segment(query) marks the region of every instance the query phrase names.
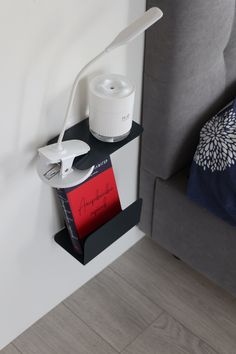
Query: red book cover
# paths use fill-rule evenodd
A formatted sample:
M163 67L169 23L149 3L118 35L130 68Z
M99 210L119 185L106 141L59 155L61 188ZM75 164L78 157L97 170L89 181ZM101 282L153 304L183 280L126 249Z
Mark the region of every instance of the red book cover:
M96 165L92 174L85 182L75 187L68 189L64 189L64 198L65 196L70 210L69 214L71 215L70 222L76 230L78 239L81 240L107 222L121 211L121 207L114 174L110 158L107 159Z

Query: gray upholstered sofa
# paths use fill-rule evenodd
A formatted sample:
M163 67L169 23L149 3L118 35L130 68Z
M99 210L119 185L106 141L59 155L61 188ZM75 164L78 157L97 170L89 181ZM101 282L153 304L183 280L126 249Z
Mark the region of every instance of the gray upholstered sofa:
M145 57L143 106L143 121L144 131L141 148L140 194L143 199L143 209L140 227L158 243L188 264L234 294L236 294L236 229L189 200L186 195L186 190L189 166L197 144L200 129L205 122L236 95L236 35L235 0L147 0L147 7L158 6L164 11L164 18L147 32Z

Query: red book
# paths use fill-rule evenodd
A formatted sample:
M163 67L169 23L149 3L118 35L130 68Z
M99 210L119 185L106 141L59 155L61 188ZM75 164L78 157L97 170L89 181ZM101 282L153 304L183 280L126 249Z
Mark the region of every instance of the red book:
M66 224L70 226L68 229L74 245L85 238L88 235L110 220L121 211L121 206L120 202L114 174L110 158L109 158L96 165L92 174L85 182L75 187L68 189L59 190L59 197L64 204L63 207L65 214ZM79 245L75 248L81 253L82 251L78 249ZM77 240L75 240L75 229L76 231L76 236Z

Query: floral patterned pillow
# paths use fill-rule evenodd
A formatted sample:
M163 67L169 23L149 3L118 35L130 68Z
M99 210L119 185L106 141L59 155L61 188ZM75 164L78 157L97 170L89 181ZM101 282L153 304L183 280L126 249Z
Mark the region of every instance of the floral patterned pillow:
M190 176L188 184L188 197L230 223L236 226L236 99L221 111L207 122L201 130L199 142L193 160L190 172Z

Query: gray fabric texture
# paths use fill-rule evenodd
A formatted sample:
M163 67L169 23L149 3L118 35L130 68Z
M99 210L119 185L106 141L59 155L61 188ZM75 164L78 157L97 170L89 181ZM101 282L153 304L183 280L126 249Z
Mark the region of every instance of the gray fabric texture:
M236 228L226 223L209 212L205 209L200 207L191 201L186 197L187 179L186 171L183 171L167 181L159 180L156 190L155 195L153 227L153 239L194 268L213 280L214 282L223 287L236 296Z
M221 109L227 103L236 96L236 39L235 0L177 0L147 0L147 8L154 6L160 7L164 13L163 19L149 29L146 34L144 72L143 103L143 113L142 118L144 129L141 148L140 179L140 196L144 199L140 226L143 231L152 236L158 243L196 269L206 275L218 284L236 295L236 229L186 198L186 173L177 173L191 162L198 141L200 130L203 124Z
M185 166L191 159L197 144L199 131L203 124L207 120L228 102L235 95L236 91L232 90L236 77L236 27L234 19L235 15L235 0L179 0L176 4L171 0L147 0L147 7L158 6L163 10L164 17L147 31L145 50L143 105L143 120L144 132L142 140L141 167L152 174L164 179L168 178Z
M151 235L152 231L153 206L154 204L154 188L155 190L156 177L152 175L148 172L142 169L142 173L140 175L140 188L139 192L140 196L143 200L142 210L145 210L145 213L141 212L141 217L139 227L143 230L149 235Z

